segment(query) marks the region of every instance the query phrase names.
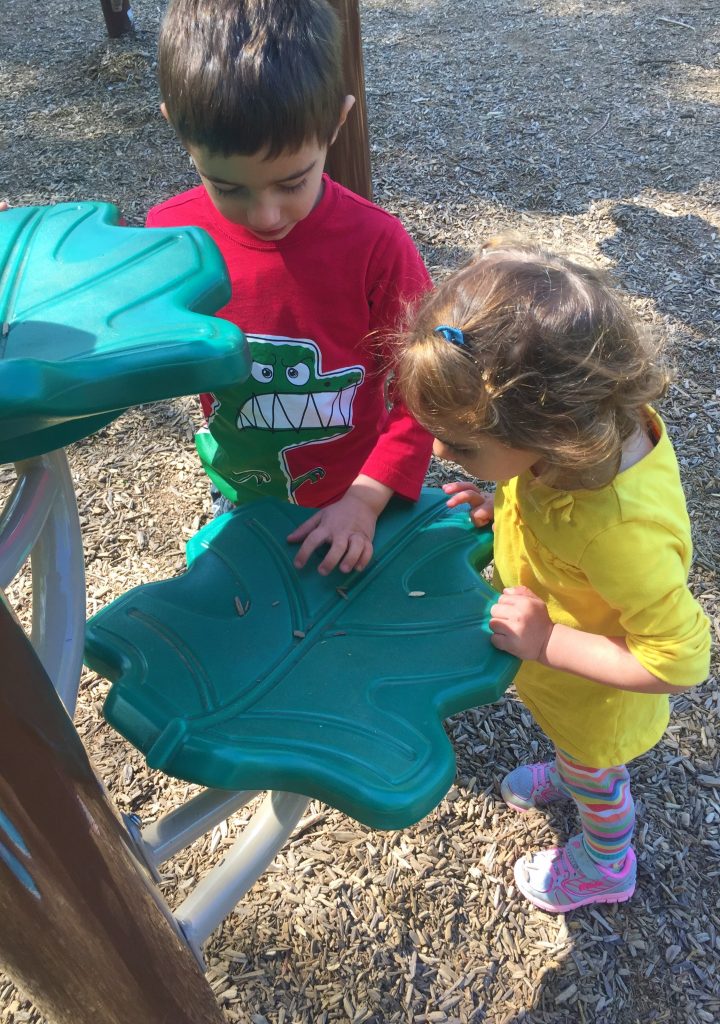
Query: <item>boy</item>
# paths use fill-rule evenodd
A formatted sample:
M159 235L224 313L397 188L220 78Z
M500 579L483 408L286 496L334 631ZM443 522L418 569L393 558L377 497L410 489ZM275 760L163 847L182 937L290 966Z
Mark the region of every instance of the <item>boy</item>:
M207 230L221 249L231 276L232 300L218 313L244 329L254 358L250 381L202 398L209 426L195 438L203 465L222 495L238 504L267 494L320 509L287 538L301 544L294 563L300 569L318 546L329 545L319 572L362 570L370 561L376 521L393 493L416 500L429 462L431 439L398 403L387 412L383 372L387 339L410 304L430 287L429 276L414 245L398 220L330 180L323 172L326 154L355 102L343 90L340 27L333 9L323 0L172 0L160 33L159 72L163 111L190 155L203 184L150 210L148 227L199 226Z

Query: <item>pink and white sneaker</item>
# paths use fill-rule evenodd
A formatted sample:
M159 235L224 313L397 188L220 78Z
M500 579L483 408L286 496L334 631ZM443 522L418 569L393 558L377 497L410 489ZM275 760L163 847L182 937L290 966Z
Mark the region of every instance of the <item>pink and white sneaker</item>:
M557 847L522 857L516 862L514 870L515 881L521 893L536 906L550 913L564 913L588 904L599 903L619 903L630 899L635 890L637 869L635 853L629 848L622 865L618 870L602 866L586 853L582 833L570 839L565 847Z
M570 798L559 777L553 761L520 766L505 776L501 783L501 794L506 804L514 810L522 813L532 809Z

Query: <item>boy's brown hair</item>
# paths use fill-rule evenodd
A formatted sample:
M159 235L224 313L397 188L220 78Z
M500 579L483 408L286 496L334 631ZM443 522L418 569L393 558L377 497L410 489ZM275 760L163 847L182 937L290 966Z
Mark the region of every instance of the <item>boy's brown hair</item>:
M424 301L402 341L396 369L398 389L410 412L433 434L460 447L488 435L512 448L538 452L545 467L541 479L551 486L597 487L606 484L618 471L623 444L643 422L645 405L663 395L670 378L659 343L638 325L626 305L601 271L543 251L538 247L509 236L487 242L479 259L452 275ZM434 329L445 325L462 331L462 344L453 344Z
M252 155L265 149L270 159L285 151L295 152L308 142L330 143L337 127L345 94L342 67L342 40L338 16L325 0L171 0L159 34L159 82L169 120L184 143L199 146L221 156Z

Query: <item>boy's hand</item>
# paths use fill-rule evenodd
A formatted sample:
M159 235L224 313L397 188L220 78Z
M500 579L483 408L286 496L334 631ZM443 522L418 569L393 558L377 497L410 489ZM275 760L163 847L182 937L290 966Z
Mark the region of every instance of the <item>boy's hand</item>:
M368 565L373 553L373 541L377 519L392 494L392 490L371 478L360 475L340 500L329 506L318 511L287 537L289 542L303 542L294 560L295 568L301 569L315 550L324 544L329 544L329 549L318 567L320 575L327 575L338 565L341 572L361 571Z
M553 623L549 616L545 602L524 586L504 588L497 602L490 610L490 625L493 635L491 639L493 645L522 659L538 661L543 658L554 627Z
M3 212L9 209L9 204L8 202L4 200L0 200L0 212Z
M480 527L487 525L494 517L494 494L483 491L474 484L466 481L459 481L451 483L444 484L442 488L445 493L451 496L446 505L451 508L464 504L470 504L470 518L475 526Z

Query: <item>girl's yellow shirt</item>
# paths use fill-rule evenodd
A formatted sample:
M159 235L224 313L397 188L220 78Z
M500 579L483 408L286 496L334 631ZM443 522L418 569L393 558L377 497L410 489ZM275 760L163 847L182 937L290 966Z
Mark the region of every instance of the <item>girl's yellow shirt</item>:
M661 417L648 410L658 440L652 451L600 490L559 491L542 484L529 473L498 484L495 505L495 586L525 585L546 602L552 621L597 634L625 638L630 651L649 672L670 684L684 686L700 684L709 672L710 643L709 622L687 586L692 550L690 526L676 458ZM555 671L527 661L516 676L517 691L553 743L585 765L598 768L622 764L656 745L669 721L669 696L622 691L570 674Z

